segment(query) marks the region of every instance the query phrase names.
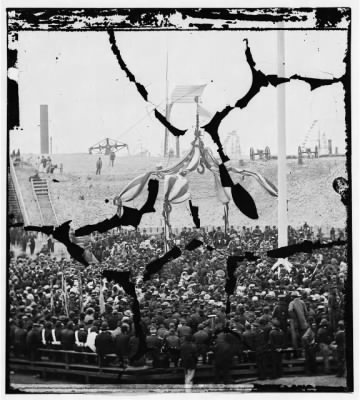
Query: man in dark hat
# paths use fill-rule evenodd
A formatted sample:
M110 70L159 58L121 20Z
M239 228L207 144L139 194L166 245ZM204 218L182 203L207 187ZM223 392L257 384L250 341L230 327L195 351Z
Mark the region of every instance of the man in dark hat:
M75 340L74 327L73 322L69 321L66 325L66 326L61 332L61 341L63 350L74 350Z
M253 323L254 331L254 342L256 362L257 368L258 376L260 380L264 380L267 375L267 365L268 359L267 354L268 348L266 338L266 334L264 330L261 325L259 320L257 320Z
M42 346L41 335L41 329L40 324L37 323L33 323L32 327L28 332L26 338L26 344L30 360L35 361L39 359L39 354L38 349Z
M180 351L180 355L182 362L182 367L184 368L185 376L185 391L187 392L191 391L192 383L193 385L193 379L195 374L197 359L197 351L196 346L193 342L193 339L191 335L186 335L184 341L181 345Z
M316 374L317 369L316 358L316 354L318 345L316 341L316 325L315 320L309 319L309 325L307 329L302 337L302 343L304 348L305 354L305 373L309 375Z
M121 333L115 336L114 341L115 347L115 351L120 361L120 365L124 367L127 361L129 352L129 342L130 338L129 327L126 323L122 323L121 328L120 326Z
M14 335L14 353L16 357L24 356L26 353L26 339L27 333L25 329L24 330L24 325L22 320L21 319L15 328Z
M230 383L231 379L230 373L234 354L234 348L231 336L233 335L229 332L227 332L222 335L217 337L214 356L215 358L214 362L215 372L215 383L218 383L221 378L225 384Z
M272 328L269 334L269 344L271 355L271 367L272 365L271 374L271 378L275 379L281 377L282 373L282 355L281 351L284 347L285 343L285 335L281 328L280 321L276 319L272 319Z
M199 323L198 327L198 331L195 332L193 336L194 340L195 343L197 348L198 356L200 355L201 356L204 363L205 363L207 353L209 349L209 342L210 338L208 332L204 330L204 325Z
M96 349L99 356L100 364L104 365L106 355L114 353L114 342L111 333L108 329L108 325L106 321L101 324L101 332L96 336L95 343Z
M297 349L301 338L305 332L308 327L307 319L308 313L307 308L303 300L300 299L300 295L298 291L293 291L291 294L292 301L289 304L289 308L288 308L290 320L290 324L292 343L293 348Z
M286 300L286 296L284 295L279 295L278 298L278 303L275 307L272 314L272 318L277 320L280 324L280 327L286 336L287 330L288 310L288 306Z
M62 322L59 320L55 322L55 327L56 328L52 329L52 340L51 345L53 349L61 349L61 335L63 328L64 327Z
M169 333L166 337L165 340L166 347L170 357L170 361L173 362L175 367L177 367L180 355L180 340L178 336L175 331L175 325L174 323L170 323L169 328Z
M329 361L329 357L331 352L329 346L332 340L332 335L331 335L328 321L325 318L321 320L319 329L318 329L316 337L319 344L320 351L320 355L323 357L324 367L324 373L328 373L330 372Z
M336 350L337 372L336 377L340 377L344 376L345 368L345 338L344 321L340 320L339 322L338 320L338 329L335 335L335 341L337 346Z
M163 344L163 340L157 335L157 330L155 326L154 326L150 328L150 333L151 334L146 337L146 343L148 351L148 355L152 360L154 365L155 364L156 364L158 358Z

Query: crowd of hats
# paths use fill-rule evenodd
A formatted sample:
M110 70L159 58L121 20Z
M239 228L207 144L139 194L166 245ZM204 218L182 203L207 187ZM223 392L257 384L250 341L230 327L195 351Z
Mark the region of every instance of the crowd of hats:
M262 248L268 250L276 243L276 229L268 228L263 232L259 227L251 231L245 228L238 233L233 227L227 235L218 228L211 232L202 232L202 237L206 243L210 243L218 250L208 251L204 246L192 251L183 250L180 257L166 264L159 274L155 273L150 280L141 280L148 262L163 254L163 239L138 231L122 231L92 237L92 250L101 263L101 268L97 265L85 267L78 263L44 254L39 254L32 257L26 254L10 259L9 272L9 297L10 317L14 323L24 320L31 324L58 323L78 320L80 315L79 278L81 274L84 313L91 313L98 324L113 323L115 314L118 321L131 325L133 317L130 298L119 284L104 280L101 270L114 268L120 271L129 271L136 286L136 293L139 301L142 321L148 330L158 328L163 321L171 321L176 325L185 322L200 309L203 316L202 324L209 324L214 321L224 321L226 297L225 292L226 264L227 257L223 254L240 254L245 251L257 252ZM266 257L253 261L243 260L235 271L236 285L230 299L229 323L235 323L240 309L245 311L247 323L259 324L264 313L271 312L275 304L282 299L288 300L293 296L299 296L304 299L309 309L319 320L328 319L327 300L332 289L336 289L341 301L338 318L343 320L343 293L347 275L346 246L337 246L320 250L311 254L299 253L289 258L293 266L292 270L272 270L274 260ZM311 240L312 230L307 226L296 230L290 229L290 241L307 238ZM174 241L180 245L189 243L194 236L194 230L184 229ZM65 311L62 295L62 276L63 270L66 283L68 316ZM105 312L100 313L99 298L100 286L104 296Z

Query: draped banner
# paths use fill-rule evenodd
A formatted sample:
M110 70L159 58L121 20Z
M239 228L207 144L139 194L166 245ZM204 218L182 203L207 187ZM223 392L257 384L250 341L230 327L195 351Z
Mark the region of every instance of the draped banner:
M172 209L171 204L179 204L186 201L190 198L189 188L189 184L186 178L179 174L177 175L165 176L164 189L165 192L164 199L163 215L168 234L171 236L170 214Z

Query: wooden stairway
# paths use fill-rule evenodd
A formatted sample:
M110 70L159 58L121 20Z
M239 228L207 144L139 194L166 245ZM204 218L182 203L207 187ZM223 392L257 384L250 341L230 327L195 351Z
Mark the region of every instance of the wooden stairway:
M31 180L34 196L36 199L37 203L41 216L43 225L52 225L57 226L58 222L51 198L48 186L46 179L40 179L38 180Z

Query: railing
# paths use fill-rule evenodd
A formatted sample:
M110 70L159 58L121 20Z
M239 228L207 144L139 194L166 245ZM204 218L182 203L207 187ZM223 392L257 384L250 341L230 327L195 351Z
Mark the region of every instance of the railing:
M18 200L20 208L21 211L24 219L24 224L29 226L30 222L28 215L22 195L19 183L18 182L15 169L13 164L13 160L9 156L10 174L12 180Z
M114 379L123 383L150 383L157 381L163 383L183 382L183 370L181 366L158 366L146 364L141 366L124 366L118 359L115 354L110 354L101 359L96 353L79 352L75 351L47 349L38 349L37 356L28 358L10 356L10 369L15 370L25 370L31 372L39 371L45 378L47 374L75 375L84 377L87 384L90 378L105 379ZM231 368L231 378L243 378L256 377L258 372L255 360L257 355L252 351L244 351L241 360L235 355ZM294 349L282 349L282 375L305 375L305 358L295 358ZM213 382L214 374L214 367L213 352L207 352L213 355L205 362L198 363L196 369L196 380L204 382ZM316 357L317 368L319 373L323 373L323 357ZM336 368L336 362L333 356L329 356L330 367L333 372Z
M49 188L48 186L48 196L51 206L51 208L53 212L55 218L56 224L56 225L60 225L59 224L56 212L55 211L55 210L52 200Z

